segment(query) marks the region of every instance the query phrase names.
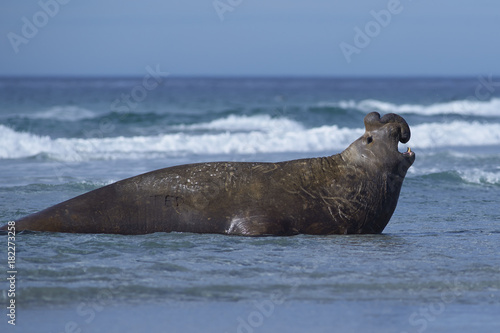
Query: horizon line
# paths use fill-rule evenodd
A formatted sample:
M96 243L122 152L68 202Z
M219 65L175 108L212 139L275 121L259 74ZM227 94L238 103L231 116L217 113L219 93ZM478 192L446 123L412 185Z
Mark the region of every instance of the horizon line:
M235 74L185 74L165 75L164 78L181 79L465 79L476 78L487 74L484 73L476 74L444 75L445 74L431 75L405 74L399 75L381 75L377 74L355 75L296 75L292 74L280 75L275 75ZM123 75L111 74L106 75L90 74L28 74L4 75L0 74L0 79L89 79L134 79L143 77L143 74L127 74ZM488 73L487 76L498 76L499 74Z

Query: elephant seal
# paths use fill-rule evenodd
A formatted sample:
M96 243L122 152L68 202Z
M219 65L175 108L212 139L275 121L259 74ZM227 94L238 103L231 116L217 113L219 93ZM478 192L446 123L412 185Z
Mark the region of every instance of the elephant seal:
M403 118L395 114L387 114L381 118L379 113L373 112L364 117L365 133L341 153L327 157L294 160L276 163L224 162L190 164L165 168L129 178L89 192L16 221L16 231L24 230L81 233L143 234L157 232L178 232L211 233L250 236L312 234L316 235L381 233L389 221L396 207L401 187L408 168L413 164L416 155L410 149L402 154L398 150L398 142L407 143L410 138L410 128Z

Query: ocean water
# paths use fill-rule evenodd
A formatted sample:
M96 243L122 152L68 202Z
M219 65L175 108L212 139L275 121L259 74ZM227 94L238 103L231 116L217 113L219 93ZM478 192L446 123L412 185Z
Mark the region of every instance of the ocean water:
M411 147L417 158L407 175L395 213L382 235L308 236L251 238L204 234L163 233L135 236L71 234L22 232L15 236L15 296L9 296L7 235L2 236L1 265L2 332L372 332L498 332L500 328L500 87L495 78L484 76L473 78L344 79L308 78L163 78L160 85L145 85L142 78L0 78L0 220L2 224L118 180L163 167L196 162L221 161L275 161L338 154L364 132L363 118L370 111L399 113L409 122L413 138L399 150ZM15 299L16 325L10 325L7 306Z

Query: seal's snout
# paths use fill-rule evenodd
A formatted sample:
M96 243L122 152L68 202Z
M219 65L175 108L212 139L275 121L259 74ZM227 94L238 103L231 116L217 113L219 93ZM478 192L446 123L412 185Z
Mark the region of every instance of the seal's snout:
M398 140L402 143L406 143L410 140L411 134L409 126L405 120L400 116L396 114L392 113L386 114L381 118L379 112L372 112L366 116L364 120L366 130L369 131L375 130L387 124L394 124L396 127L396 133L398 136Z

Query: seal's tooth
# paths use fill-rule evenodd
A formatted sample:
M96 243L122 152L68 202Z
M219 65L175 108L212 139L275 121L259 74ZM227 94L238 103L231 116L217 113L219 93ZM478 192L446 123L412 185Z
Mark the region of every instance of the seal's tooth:
M409 146L407 149L407 153L410 153L411 152L411 148Z

